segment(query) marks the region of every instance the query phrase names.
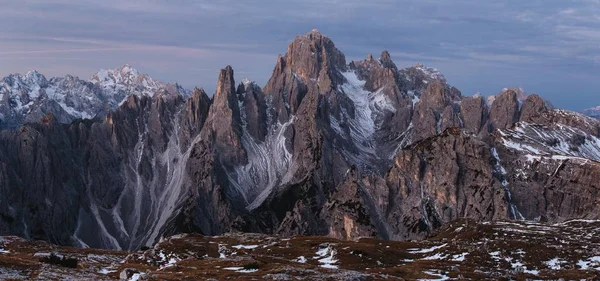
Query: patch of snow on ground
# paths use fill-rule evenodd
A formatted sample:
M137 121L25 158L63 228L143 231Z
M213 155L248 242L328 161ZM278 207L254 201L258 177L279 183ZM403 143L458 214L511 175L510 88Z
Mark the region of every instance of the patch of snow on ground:
M493 260L498 261L501 259L501 255L500 251L493 251L495 252L490 252L489 254Z
M158 256L160 257L162 262L165 262L166 260L166 255L161 251Z
M452 260L453 261L458 261L460 262L465 261L466 256L470 253L461 253L463 254L453 255Z
M303 256L301 256L299 257L293 261L300 263L306 263L307 261L307 259Z
M444 245L434 246L430 248L420 249L408 249L408 252L412 254L419 254L426 253L430 253L437 250L442 248L448 245L446 244L442 244Z
M554 258L550 260L545 262L549 269L555 270L559 270L562 268L562 264L563 264L566 262L558 258Z
M219 258L224 259L226 259L227 258L225 254L226 246L222 244L218 244L218 248Z
M11 252L7 250L4 250L4 248L0 248L0 254L7 254Z
M234 248L239 250L240 249L254 249L259 247L259 245L234 245L236 246L231 246Z
M243 270L239 270L235 272L242 273L251 273L256 272L259 270L257 269L241 269Z
M256 272L259 270L257 269L245 269L242 267L225 267L224 270L227 270L234 271L238 273L251 273Z
M432 271L427 271L423 273L437 277L436 279L418 279L421 281L439 281L448 280L451 278L448 276L440 272Z
M518 272L520 271L524 273L535 275L539 275L539 271L535 269L529 269L520 261L516 261L512 262L513 258L505 258L506 261L512 264L511 265L512 269Z
M111 273L117 272L117 270L111 270L107 268L103 268L99 270L98 273L100 274L107 275Z
M539 275L540 271L539 273L539 270L532 270L525 268L523 272L527 274L538 275Z
M180 261L180 259L175 257L171 257L165 265L161 267L162 268L160 269L165 268L171 267L176 265L176 263Z
M596 270L600 271L600 256L593 256L595 257L591 257L586 260L579 260L577 264L582 270L587 270L591 268L593 268Z
M422 259L423 260L440 260L445 259L447 255L441 254L442 253L437 253L432 256L429 256Z
M317 259L320 264L319 266L324 268L333 269L338 269L338 265L335 264L339 262L338 261L335 256L337 252L331 245L327 245L326 247L321 248L316 252L316 256L313 258Z

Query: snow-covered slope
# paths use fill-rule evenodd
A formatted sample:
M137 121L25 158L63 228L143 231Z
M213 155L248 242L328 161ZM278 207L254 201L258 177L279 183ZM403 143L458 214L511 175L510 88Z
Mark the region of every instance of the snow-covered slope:
M502 144L512 150L522 152L523 156L532 159L543 157L582 158L598 161L600 161L600 139L580 129L559 123L552 124L548 126L523 122L518 122L514 129L500 130Z
M383 92L381 88L373 92L366 91L364 87L365 81L360 80L353 71L342 73L347 82L339 86L339 91L344 94L352 101L355 113L351 114L345 110L341 111L339 120L334 117L330 119L330 125L335 132L344 139L349 141L350 147L341 147L342 153L346 159L355 165L365 168L373 167L377 162L387 158L382 156L376 141L375 132L380 129L382 124L377 121L379 116L388 112L395 112L396 110L393 104Z
M125 65L116 69L102 70L92 76L90 80L86 81L71 75L49 79L37 71L30 71L24 75L18 74L12 74L0 80L0 128L6 128L17 127L26 122L35 122L48 113L53 113L59 122L68 123L75 119L88 119L105 112L109 109L114 109L129 95L133 94L137 95L152 96L160 89L164 89L171 94L181 94L188 97L190 92L175 84L165 84L152 78L145 74L141 74L129 65Z

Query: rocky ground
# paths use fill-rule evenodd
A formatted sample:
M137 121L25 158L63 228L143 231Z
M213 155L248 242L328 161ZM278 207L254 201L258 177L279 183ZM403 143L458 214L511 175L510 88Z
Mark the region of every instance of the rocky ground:
M322 237L299 237L289 238L252 234L231 234L215 237L206 237L194 234L173 236L162 240L152 248L131 252L61 247L38 241L29 241L14 237L0 237L0 280L294 280L558 280L598 280L600 273L600 221L577 220L559 224L545 224L515 221L479 222L463 220L448 225L428 240L400 242L365 239L345 241Z

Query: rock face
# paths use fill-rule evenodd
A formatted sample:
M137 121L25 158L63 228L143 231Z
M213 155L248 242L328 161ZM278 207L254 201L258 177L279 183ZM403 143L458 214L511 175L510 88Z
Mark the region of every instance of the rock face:
M520 117L520 121L524 121L527 122L533 120L543 114L548 112L548 108L545 101L539 96L534 94L527 97L522 106L521 111Z
M36 73L8 77L1 84L5 125L14 129L0 130L0 234L11 234L73 246L130 249L152 245L163 236L180 232L198 232L209 236L231 231L261 232L288 235L326 235L346 240L367 236L398 240L426 238L441 227L463 217L479 220L522 219L558 222L574 218L596 218L599 211L595 200L600 172L600 121L575 113L550 108L537 94L523 99L516 90L504 90L489 106L481 96L464 97L437 71L419 64L400 70L385 50L378 59L371 57L349 63L331 40L315 30L295 38L284 55L277 58L272 75L264 89L247 79L237 85L230 65L221 70L212 99L201 88L188 93L175 85L163 85L126 67L111 71L101 71L88 83L70 76L48 80ZM79 103L78 98L100 102ZM95 119L72 120L97 115ZM96 113L100 103L104 108Z
M501 129L509 128L515 123L519 120L519 103L517 97L517 93L512 90L507 90L500 94L494 101L492 105L490 110L489 129L492 131L498 128Z
M493 158L489 145L475 137L456 128L450 128L440 135L417 143L399 153L394 165L385 178L390 191L389 205L381 210L387 210L387 223L392 231L389 236L394 239L412 239L424 237L440 226L464 217L480 220L491 220L508 217L508 203L505 197L505 192L491 165Z
M463 120L464 129L472 133L477 133L481 131L488 120L489 112L484 100L481 96L477 96L473 97L466 97L462 99L460 106L461 119Z

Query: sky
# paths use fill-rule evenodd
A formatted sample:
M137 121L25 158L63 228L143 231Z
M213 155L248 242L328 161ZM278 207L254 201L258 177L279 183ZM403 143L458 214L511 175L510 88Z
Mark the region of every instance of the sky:
M294 37L316 28L332 39L348 61L362 59L371 53L377 57L385 48L399 67L407 67L419 63L439 69L451 85L456 86L465 95L492 95L507 87L521 87L528 93L536 93L560 108L579 110L600 104L600 0L451 0L375 0L371 1L357 0L211 0L3 0L0 9L0 76L36 69L48 77L70 74L87 79L100 69L130 64L141 72L165 82L177 82L188 88L201 87L210 92L214 91L219 70L228 64L234 68L236 79L249 78L263 86L270 76L278 54L284 54Z

